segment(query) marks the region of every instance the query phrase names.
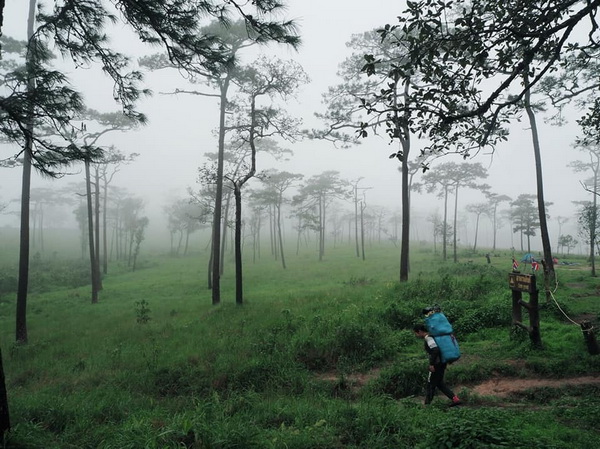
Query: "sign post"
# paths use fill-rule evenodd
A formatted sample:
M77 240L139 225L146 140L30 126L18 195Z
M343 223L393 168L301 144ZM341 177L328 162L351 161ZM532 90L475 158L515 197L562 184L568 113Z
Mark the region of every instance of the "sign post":
M533 346L540 349L543 347L540 331L539 298L539 292L536 286L536 279L535 275L523 274L517 271L514 271L509 274L509 286L512 291L512 320L513 324L527 330ZM522 313L524 307L529 315L529 326L523 324ZM523 301L523 292L528 293L530 297L529 302Z

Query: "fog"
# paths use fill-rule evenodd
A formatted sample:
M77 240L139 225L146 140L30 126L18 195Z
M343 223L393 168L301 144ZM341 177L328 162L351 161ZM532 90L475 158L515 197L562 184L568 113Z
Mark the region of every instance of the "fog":
M145 84L155 94L139 102L138 109L148 116L149 123L133 132L106 134L99 143L106 147L113 145L125 154L140 153L134 163L122 166L113 183L144 199L150 222L149 235L168 234L162 208L177 198L187 198L187 188L197 189L197 169L205 160L204 153L217 151L217 140L214 132L218 124L218 103L214 99L186 94L170 95L176 88L190 87L176 70L146 73ZM328 87L341 82L336 76L337 67L349 53L345 45L352 35L394 22L403 9L403 3L396 0L375 0L368 2L353 0L289 0L288 17L297 20L303 43L298 52L272 45L261 49L262 53L299 62L312 80L300 90L297 101L288 102L289 111L302 119L304 128L321 126L313 113L325 110L320 97ZM391 213L400 209L400 183L399 162L388 157L398 148L384 137L370 136L350 149L340 149L328 142L307 139L293 144L282 143L294 153L289 161L277 163L268 157L258 154L257 169L262 170L272 167L310 176L336 169L345 180L362 179L359 187L370 188L365 193L367 207L385 206ZM575 121L578 116L574 111L562 128L539 121L546 202L552 203L548 210L551 241L554 247L558 236L558 225L554 217L570 217L569 221L562 225L562 234L577 235L574 201L591 200L590 195L580 186L586 175L573 172L568 166L569 162L584 159L584 154L571 146L578 132ZM482 181L491 186L493 192L514 198L523 193L536 194L533 151L529 126L524 122L514 122L507 142L500 144L494 152L483 150L467 162L481 162L488 170L489 178ZM76 70L66 65L74 81L83 91L88 107L107 112L118 110L112 99L112 83L94 67ZM0 215L0 226L18 227L18 220L14 213L18 208L21 174L18 168L0 168L0 202L9 205ZM434 195L414 193L413 198L413 239L431 240L431 226L426 217L437 211L442 213L443 201ZM4 30L6 36L24 38L28 3L20 0L7 0ZM110 35L118 49L130 55L133 60L159 50L144 46L120 24ZM483 194L462 189L458 207L469 220L459 231L461 244L473 244L474 216L465 212L465 205L484 201ZM50 180L34 174L31 187L61 188L69 184L83 182L82 166L74 165L62 179ZM507 248L518 245L518 235L512 240L508 223L498 232L499 245ZM490 221L482 217L478 247L491 245ZM432 163L432 170L439 163L450 161L461 162L462 158L456 155L448 155ZM15 147L1 145L0 160L15 153ZM75 226L75 220L61 212L62 226ZM425 144L413 139L413 155ZM538 235L532 239L532 247L537 250L541 247ZM354 210L349 202L345 208ZM257 185L251 181L249 188Z

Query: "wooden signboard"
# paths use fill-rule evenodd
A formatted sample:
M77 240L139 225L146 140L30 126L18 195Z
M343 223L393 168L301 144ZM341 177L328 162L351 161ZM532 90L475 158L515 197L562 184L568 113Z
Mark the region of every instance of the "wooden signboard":
M514 291L518 291L531 293L537 290L536 285L536 280L535 275L523 274L517 272L509 273L509 287Z

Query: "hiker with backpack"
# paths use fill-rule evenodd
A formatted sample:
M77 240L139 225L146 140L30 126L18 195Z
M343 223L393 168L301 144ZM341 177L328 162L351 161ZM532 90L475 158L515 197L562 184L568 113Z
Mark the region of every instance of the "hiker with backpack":
M430 335L429 331L424 324L415 325L413 329L416 337L424 339L424 346L429 358L428 379L426 388L425 405L429 405L432 401L437 388L451 400L450 406L459 405L461 402L457 395L444 383L444 376L447 365L447 361L443 361L442 353L434 337Z

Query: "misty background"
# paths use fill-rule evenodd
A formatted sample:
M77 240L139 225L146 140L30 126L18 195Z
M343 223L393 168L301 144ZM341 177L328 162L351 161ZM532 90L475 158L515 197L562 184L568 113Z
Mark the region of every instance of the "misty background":
M147 115L149 123L134 131L107 133L98 143L104 147L113 146L124 154L140 153L133 163L121 165L111 185L126 188L130 195L143 198L145 205L143 214L149 217L148 240L163 238L166 246L169 237L165 207L179 199L189 198L188 189L198 190L198 167L207 161L204 153L217 151L218 99L184 94L173 94L176 88L190 89L190 85L175 69L145 73L145 84L154 94L138 103L138 110ZM318 128L324 126L313 114L326 110L321 97L328 87L342 82L336 75L339 65L351 52L346 46L352 35L394 23L405 4L394 0L375 0L368 2L349 0L290 0L286 17L298 21L302 44L298 51L273 45L250 50L246 57L252 59L259 53L298 62L310 78L310 82L300 88L297 98L286 105L291 115L303 121L302 128ZM270 168L303 174L306 178L330 170L337 170L342 178L352 182L361 178L359 187L364 188L366 208L385 207L388 219L400 210L400 182L399 161L388 156L397 151L397 142L390 145L388 137L371 135L352 148L337 148L330 142L305 139L293 144L282 141L281 146L294 152L287 161L276 161L263 153L258 154L257 169L261 171ZM543 167L545 200L552 204L548 209L551 241L555 252L559 231L557 217L569 218L561 227L561 234L571 234L578 239L575 201L591 200L591 196L581 185L587 175L575 172L567 165L572 161L585 159L585 154L572 146L579 129L567 112L565 126L539 122ZM509 141L499 144L494 153L483 151L466 161L481 163L488 171L489 177L480 181L490 185L492 192L516 199L519 194L536 194L532 143L527 123L511 124ZM69 76L82 91L88 107L103 112L113 112L119 110L112 97L112 82L95 67L77 68L64 66ZM8 206L0 214L0 228L19 228L18 212L21 181L21 168L0 168L0 203ZM443 200L432 194L413 192L412 240L432 241L433 228L428 218L435 213L443 214ZM462 189L460 194L458 239L461 245L472 245L476 216L465 211L466 205L485 201L481 192ZM26 33L27 4L18 0L6 0L4 35L24 40ZM143 44L131 33L117 25L110 34L111 42L134 60L160 51ZM32 188L62 189L73 183L83 183L83 164L75 164L62 179L52 180L33 173ZM45 223L46 228L77 228L72 206L46 212ZM519 249L519 236L511 231L507 221L498 232L498 247ZM478 247L492 247L492 234L489 220L482 216L479 230ZM463 162L459 155L447 155L432 162L431 169L444 162ZM4 143L0 148L0 158L6 158L19 150ZM542 247L537 236L532 239L532 248L535 252ZM424 146L413 140L415 154ZM258 187L259 180L250 180L248 188ZM343 208L353 212L354 203L348 202ZM573 252L584 252L582 242ZM508 203L503 203L499 210L508 209ZM199 90L208 90L202 86L194 86ZM419 172L414 182L421 181ZM288 225L288 236L293 232Z

